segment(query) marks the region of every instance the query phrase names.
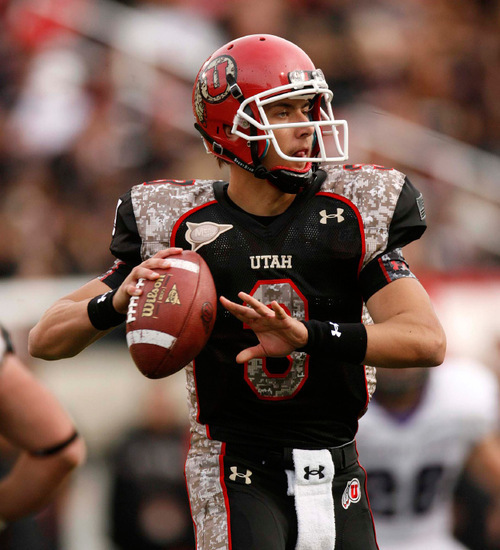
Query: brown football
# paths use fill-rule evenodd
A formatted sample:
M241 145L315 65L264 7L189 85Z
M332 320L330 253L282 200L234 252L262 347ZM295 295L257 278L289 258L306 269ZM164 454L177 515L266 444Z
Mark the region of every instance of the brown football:
M131 355L137 367L146 377L154 379L168 376L178 371L193 360L204 347L212 331L216 316L217 300L215 286L209 267L200 255L193 251L185 251L169 258L173 266L166 269L155 269L161 276L155 281L140 279L138 285L143 286L143 293L130 299L126 323L127 344Z

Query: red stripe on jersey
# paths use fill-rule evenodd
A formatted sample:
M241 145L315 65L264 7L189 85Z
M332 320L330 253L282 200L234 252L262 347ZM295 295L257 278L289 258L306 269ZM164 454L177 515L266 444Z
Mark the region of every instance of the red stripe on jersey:
M227 488L225 484L224 473L224 457L226 453L226 443L223 442L221 448L221 452L219 456L219 478L224 500L226 512L226 519L228 532L227 533L228 548L231 550L232 548L231 530L230 525L231 525L230 516L230 509Z
M370 395L368 385L368 380L366 370L366 365L363 365L364 373L365 387L366 395L366 399L364 408L365 412L366 410L369 405L370 399Z
M381 256L378 260L378 262L382 272L384 275L388 283L390 283L392 280L386 268L382 259L382 257Z
M200 421L200 411L199 394L197 385L196 368L196 360L193 360L193 376L195 387L195 391L197 406L197 413L196 420L201 426L202 424ZM206 432L207 438L212 439L209 433L208 425L205 425Z

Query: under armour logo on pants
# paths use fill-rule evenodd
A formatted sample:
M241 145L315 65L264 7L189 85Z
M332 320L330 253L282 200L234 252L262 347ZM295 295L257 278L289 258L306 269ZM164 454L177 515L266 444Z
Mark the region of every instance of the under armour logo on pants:
M232 473L230 474L229 479L232 481L238 481L238 482L247 484L247 485L252 483L251 479L250 479L252 475L252 471L251 471L247 469L245 473L239 472L238 471L238 467L233 465L230 469Z

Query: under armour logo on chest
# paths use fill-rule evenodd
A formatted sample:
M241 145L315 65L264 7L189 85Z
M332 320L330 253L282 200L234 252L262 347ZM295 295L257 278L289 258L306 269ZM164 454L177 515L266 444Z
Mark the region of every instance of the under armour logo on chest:
M315 469L311 470L309 466L305 467L304 468L304 479L309 480L310 475L311 476L318 476L318 479L322 479L326 476L322 473L325 468L324 466L320 465L319 465L317 469Z
M243 483L247 485L252 483L251 479L252 473L253 472L247 469L245 473L240 472L238 471L238 467L234 466L233 466L229 468L231 472L232 472L228 478L232 481L237 481L241 483Z
M336 214L327 214L327 213L326 209L323 210L319 212L321 218L320 221L321 224L327 224L328 219L336 219L338 223L342 223L345 219L342 215L344 213L344 209L341 208L337 208L337 210Z

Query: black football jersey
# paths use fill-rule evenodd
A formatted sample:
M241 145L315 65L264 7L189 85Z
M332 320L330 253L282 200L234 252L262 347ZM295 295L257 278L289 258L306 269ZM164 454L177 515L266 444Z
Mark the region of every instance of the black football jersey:
M364 305L371 295L398 277L413 277L401 253L401 247L420 237L425 229L425 213L421 196L404 175L395 170L366 165L328 166L318 171L313 185L298 196L286 212L264 223L236 207L227 196L227 183L222 181L156 181L134 186L118 203L111 249L118 261L101 279L112 287L118 286L132 267L165 247L176 246L196 251L204 258L211 270L218 294L238 302L237 292L244 291L267 304L276 299L292 315L300 320L315 319L340 323L361 321ZM215 327L206 347L186 369L192 428L203 436L222 441L273 446L316 448L340 445L354 439L359 417L366 408L374 386L373 368L339 361L336 357L320 358L296 351L286 358L259 358L242 365L235 363L236 354L257 342L254 332L219 305Z

